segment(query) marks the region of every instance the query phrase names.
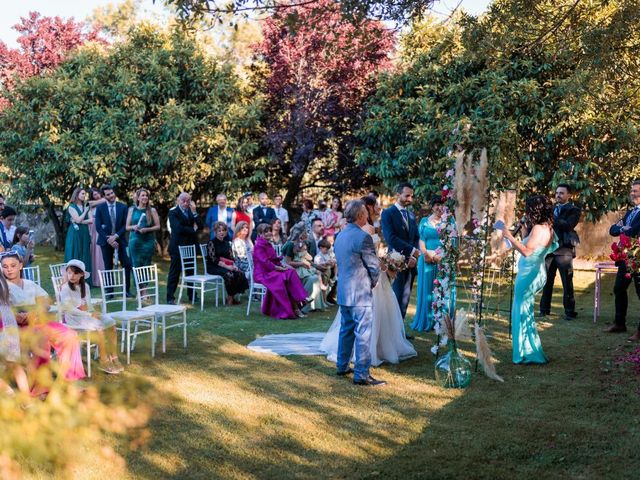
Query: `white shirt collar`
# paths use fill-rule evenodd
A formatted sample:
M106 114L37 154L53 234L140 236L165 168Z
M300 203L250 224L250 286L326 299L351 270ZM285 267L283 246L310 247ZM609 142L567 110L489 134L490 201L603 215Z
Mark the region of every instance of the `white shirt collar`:
M396 208L397 208L401 211L406 210L406 208L402 206L397 202L395 204Z

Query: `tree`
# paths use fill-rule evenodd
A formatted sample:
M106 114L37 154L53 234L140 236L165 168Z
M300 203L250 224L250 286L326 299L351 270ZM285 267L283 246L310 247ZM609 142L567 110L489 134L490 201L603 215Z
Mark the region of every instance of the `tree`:
M10 96L11 104L0 116L0 155L4 155L13 192L22 200L41 200L51 213L55 200L66 200L76 185L98 185L104 182L114 183L122 197L141 186L149 188L161 213L166 212L181 190L193 191L196 198L203 193L234 186L239 187L254 181L255 169L261 165L254 157L259 147L260 98L247 98L230 66L204 55L199 45L185 32L164 33L150 25L140 25L131 31L129 39L106 51L96 48L84 49L63 63L49 76L32 78L18 83ZM60 236L62 231L58 223L57 230Z
M284 204L289 205L301 190L312 187L345 190L355 184L362 185L365 180L364 169L358 168L353 161L354 129L357 124L363 103L375 90L378 72L391 67L390 56L393 46L393 35L378 21L365 21L356 27L347 20L331 0L323 0L324 14L319 16L313 10L297 9L298 22L293 30L285 17L276 14L263 23L263 41L255 49L267 67L263 77L267 98L265 121L266 139L271 161L268 172L271 178L284 182L287 192Z
M28 17L21 18L21 22L13 27L20 33L17 40L19 48L13 50L0 40L0 84L6 90L12 90L16 82L30 77L45 74L53 70L73 51L88 42L95 41L102 42L96 29L89 29L82 23L76 23L71 19L65 20L59 17L42 17L38 12L30 12ZM0 98L0 106L6 106L6 99L3 94Z
M417 45L414 38L404 43L405 66L401 71L387 76L368 105L367 117L358 135L364 144L357 161L390 185L402 179L412 178L420 185L420 194L438 191L444 172L451 166L450 151L457 144L471 152L487 147L491 161L491 183L497 188L517 188L522 192L548 192L559 182L568 181L576 186L587 211L587 218L592 219L625 203L628 181L639 173L637 121L640 103L637 62L629 49L638 37L629 24L638 18L638 7L626 1L607 2L497 0L482 17L459 16L448 29L431 28L423 46ZM630 36L615 41L613 49L602 41L606 32L617 31L625 27ZM624 75L616 66L603 67L604 58L610 64L628 66L627 85L623 90L616 87ZM625 98L624 109L615 103Z

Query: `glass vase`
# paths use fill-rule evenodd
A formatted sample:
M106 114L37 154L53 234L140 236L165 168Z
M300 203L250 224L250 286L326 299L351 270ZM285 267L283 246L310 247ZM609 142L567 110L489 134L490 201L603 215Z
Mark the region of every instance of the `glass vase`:
M457 346L455 341L449 340L447 343L448 351L444 355L437 359L435 366L435 376L440 385L446 388L466 388L469 384L471 380L471 363L457 351Z

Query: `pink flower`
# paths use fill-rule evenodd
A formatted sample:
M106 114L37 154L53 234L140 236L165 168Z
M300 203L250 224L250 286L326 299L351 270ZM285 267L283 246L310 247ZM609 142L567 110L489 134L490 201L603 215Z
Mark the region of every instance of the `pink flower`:
M632 275L631 277L631 273L626 273L625 276L626 279L631 279Z
M449 169L444 176L448 178L453 176L454 175L454 171L453 169Z

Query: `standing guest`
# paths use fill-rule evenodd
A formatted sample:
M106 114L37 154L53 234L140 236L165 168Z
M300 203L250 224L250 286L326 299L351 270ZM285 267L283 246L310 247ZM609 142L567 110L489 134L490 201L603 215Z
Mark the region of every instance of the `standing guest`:
M224 222L227 226L228 236L228 240L232 240L233 228L233 222L234 210L227 206L227 196L223 193L219 193L216 197L216 206L209 207L205 220L205 226L210 230L210 240L214 239L216 235L214 227L215 223L220 222Z
M93 270L91 262L91 238L89 230L89 225L95 221L91 216L91 210L87 202L87 194L85 188L77 187L72 194L67 212L69 223L65 244L64 261L67 262L72 259L79 259L85 264L88 272Z
M253 211L256 206L253 202L253 196L252 192L245 192L244 195L246 197L247 201L247 209L246 207L247 212L251 217L253 213ZM255 225L254 228L256 227Z
M303 212L301 215L300 221L305 223L304 224L308 235L311 233L311 228L312 220L317 217L317 215L313 208L313 202L307 198L302 201L302 206Z
M618 270L614 286L615 308L615 315L614 324L604 331L608 333L627 332L626 320L628 305L628 296L627 289L633 281L638 298L640 298L640 275L636 274L629 274L625 262L621 261L616 262ZM623 218L617 223L612 225L609 232L611 236L617 237L623 234L634 239L640 237L640 179L633 181L631 188L630 197L633 208L627 211ZM633 341L640 341L640 323L637 330L629 339Z
M309 255L310 259L305 256L310 253L309 246L308 236L303 222L298 222L291 230L288 240L282 248L282 254L286 263L297 271L299 277L302 281L308 296L311 300L308 306L309 310L324 310L328 306L324 301L322 293L322 284L318 274L313 263L313 256Z
M226 301L227 305L234 305L240 303L237 296L245 292L249 287L245 273L239 269L235 263L232 250L231 243L228 239L228 228L226 222L221 221L215 223L213 226L215 237L207 243L207 273L221 276L224 280L227 297Z
M10 236L11 232L15 232L14 224L17 213L13 207L9 206L5 206L0 213L0 235L1 251L7 251L11 250L13 237Z
M576 247L579 243L579 238L575 229L580 220L581 209L571 202L572 190L570 185L564 183L558 185L556 189L556 204L554 211L553 229L558 239L559 247L552 254L548 255L545 261L547 272L547 279L540 302L540 315L543 317L550 314L551 308L551 301L556 274L559 270L563 288L564 320L572 320L576 318L575 301L573 281L573 267L572 262L576 255Z
M317 216L323 223L323 225L327 225L333 221L333 215L331 209L328 208L326 200L320 199L318 203Z
M283 202L283 197L280 193L274 196L274 210L278 219L280 220L282 227L282 231L284 235L288 234L289 222L289 215L287 210L282 206Z
M419 247L419 233L414 214L406 209L412 204L414 191L413 186L409 183L401 183L396 190L396 203L382 212L381 225L383 234L389 249L399 252L405 256L408 265L407 269L397 274L392 286L402 313L402 317L405 319L414 279L417 274L416 267L418 258L420 254Z
M259 199L259 204L253 209L252 216L253 214L254 229L251 238L255 242L257 234L255 230L255 226L264 223L270 224L271 221L277 217L274 209L268 206L268 197L265 192L261 192L258 197Z
M511 318L512 324L512 360L514 364L543 364L549 362L543 351L534 316L535 306L535 296L544 286L546 282L545 257L556 249L558 245L557 238L553 230L553 207L551 202L546 196L538 195L530 197L526 201L525 212L527 223L533 227L529 233L525 227L522 231L523 242L516 240L507 226L503 226L503 235L521 255L518 265L518 271L514 285L513 301Z
M138 267L151 265L153 253L155 252L156 244L155 232L160 230L160 221L156 209L150 206L150 193L147 189L141 188L135 192L135 205L128 210L126 225L126 230L131 232L129 239L129 251L133 267Z
M250 272L249 256L252 255L253 245L249 237L249 223L242 221L237 224L234 235L232 248L237 267L248 276Z
M87 288L86 280L89 275L83 262L79 260L72 259L66 265L65 269L66 281L61 285L60 294L61 309L65 324L71 328L94 332L93 339L97 344L100 357L100 370L110 374L119 374L125 370L118 358L117 334L114 319L109 315L94 311L89 288Z
M238 223L242 222L246 223L249 229L249 234L251 233L252 227L252 218L248 212L249 203L249 199L243 194L238 200L234 214L232 231L235 233Z
M175 304L175 292L177 288L181 273L181 263L179 251L179 246L197 245L198 241L198 230L202 229L203 224L201 219L197 212L195 203L191 199L190 193L182 192L177 199L177 205L169 211L169 220L171 227L171 234L169 246L169 253L171 258L167 284L166 300L168 304ZM189 300L195 301L195 288L188 288ZM186 270L185 274L189 275L194 272Z
M105 270L112 270L118 263L125 269L126 293L127 297L132 297L130 290L130 285L132 266L127 251L126 227L128 212L128 208L124 203L118 202L113 187L107 184L102 186L101 190L102 194L106 201L100 204L96 209L95 223L98 236L97 244L101 247ZM114 263L114 255L116 255L116 260Z
M36 369L51 362L50 348L54 348L60 368L60 376L71 381L84 378L85 374L80 349L80 345L77 334L73 330L58 322L48 322L46 313L50 304L48 294L41 287L31 280L22 278L22 271L23 265L18 253L12 252L1 256L0 265L9 287L9 300L14 311L17 324L21 327L35 333L40 340L36 346L32 341L31 349L32 359L31 368ZM38 394L46 392L46 388L37 386L32 389L32 394Z
M328 241L333 244L334 239L337 232L340 231L343 221L343 212L341 199L338 197L333 197L330 210L329 209L330 214L325 222L325 235Z
M5 232L7 237L9 240L13 238L15 234L15 231L16 227L13 223L9 229ZM5 207L5 199L0 193L0 216Z
M270 223L272 230L272 234L271 243L274 247L282 247L284 244L283 234L282 227L282 221L278 218L274 218Z
M91 209L90 214L94 221L89 226L89 230L91 238L90 248L91 254L91 265L95 273L105 269L104 262L102 255L102 251L100 247L97 243L98 237L95 221L95 215L97 206L106 202L100 190L96 188L91 188L89 192L89 205ZM91 281L93 286L100 286L100 274L95 274Z
M270 243L271 231L269 224L260 224L257 229L258 235L253 256L254 269L253 276L255 281L266 287L267 293L262 304L262 313L274 318L285 319L301 318L305 316L300 309L301 305L308 300L306 291L295 270L287 265L281 265L281 257L277 256L273 247Z
M21 226L16 229L15 238L14 236L12 251L19 253L23 261L24 267L29 267L33 260L33 253L34 243L27 228Z
M433 283L436 277L438 266L442 259L438 251L442 244L440 231L444 226L442 218L445 201L441 196L434 196L431 201L431 214L421 219L418 230L420 238L419 245L421 255L418 260L417 270L418 270L417 292L416 296L417 300L416 312L411 327L414 331L429 331L433 329L434 323L432 304L433 300ZM454 315L456 298L455 281L450 281L451 289L449 293L450 306L449 314Z

